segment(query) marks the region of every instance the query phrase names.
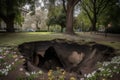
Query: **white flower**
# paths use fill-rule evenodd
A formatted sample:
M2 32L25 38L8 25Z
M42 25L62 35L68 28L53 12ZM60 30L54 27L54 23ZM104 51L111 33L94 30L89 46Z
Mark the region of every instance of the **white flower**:
M23 58L23 56L20 56L20 58Z
M18 69L21 71L23 71L23 68Z
M9 63L8 68L11 68L11 64L10 65Z
M97 71L93 71L91 75L94 76L94 75L96 72Z
M18 57L17 59L16 57L15 62L18 61Z
M117 69L116 65L115 67L114 65L114 69Z
M104 69L102 68L97 68L99 69L97 70L104 71Z
M6 66L7 70L9 67L10 66Z
M14 62L12 62L12 65L14 65Z
M91 74L88 74L87 77L88 78L92 76Z
M119 74L119 71L116 73Z
M41 70L37 73L42 74L43 74L43 72Z
M8 72L5 72L5 76L9 75L8 74Z
M31 72L31 74L35 74L37 72L33 71L35 72Z
M25 71L26 76L30 76L30 73L26 72Z

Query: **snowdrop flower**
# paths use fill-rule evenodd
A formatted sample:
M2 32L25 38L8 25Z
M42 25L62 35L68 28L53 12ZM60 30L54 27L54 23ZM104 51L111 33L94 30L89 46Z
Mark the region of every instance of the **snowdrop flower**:
M21 71L23 71L23 68L18 69Z
M26 72L25 71L26 76L30 76L30 73Z
M18 61L18 57L17 59L16 57L15 62Z
M99 69L97 70L104 71L104 69L102 68L97 68Z
M114 65L114 69L117 69L116 65L115 67Z
M43 74L43 72L41 70L37 73L42 74Z
M88 73L87 78L92 77L92 76L93 75L89 74Z
M11 65L10 63L8 67L9 67L10 69Z
M12 65L14 65L14 62L12 62Z
M36 74L36 72L34 71L32 72L30 73L32 74Z
M23 56L20 56L20 58L23 58Z
M117 74L119 74L119 71L117 71Z
M5 73L5 76L9 75L8 74L7 70Z
M7 70L9 67L10 66L6 66Z
M94 76L94 75L96 72L97 71L93 71L91 75Z

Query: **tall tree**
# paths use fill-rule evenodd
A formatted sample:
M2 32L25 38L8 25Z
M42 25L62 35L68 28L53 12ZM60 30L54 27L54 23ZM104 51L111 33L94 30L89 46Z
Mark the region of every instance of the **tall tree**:
M79 1L82 1L80 0L62 0L64 10L66 13L66 33L69 34L74 34L73 27L73 18L74 8ZM54 3L55 5L56 1L61 2L61 0L48 0L48 2L46 1L45 3L52 3L53 4ZM49 8L50 8L50 7L49 6ZM54 15L54 14L53 13L53 15Z
M67 0L67 4L66 17L67 15L66 22L66 33L69 34L74 34L73 27L73 14L75 5L80 1L82 0Z
M56 7L52 8L52 10L49 11L49 13L48 13L48 20L47 21L48 28L50 25L60 25L61 26L61 32L63 32L63 28L65 27L65 23L66 23L66 14L63 8L62 5L57 5ZM54 15L53 15L54 14ZM49 28L48 29L49 29Z
M81 6L85 13L85 15L86 13L92 25L91 26L90 30L92 31L96 31L96 24L99 18L103 13L106 9L108 7L109 7L112 1L113 0L82 0L81 2Z
M14 28L14 22L16 17L20 14L21 10L21 9L25 4L32 3L35 1L33 0L0 0L0 18L5 22L7 27L6 30L8 32L14 32L15 31Z

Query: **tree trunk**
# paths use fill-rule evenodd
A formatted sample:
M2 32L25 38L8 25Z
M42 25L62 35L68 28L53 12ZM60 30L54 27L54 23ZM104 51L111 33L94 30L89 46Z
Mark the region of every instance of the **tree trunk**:
M36 21L36 26L38 32L40 30L39 25L39 21Z
M1 24L1 20L0 23L0 29L2 29Z
M49 32L50 25L49 27L48 25L48 30L47 31Z
M74 6L72 6L68 1L67 8L67 13L66 26L66 33L69 34L74 34L73 27L73 16Z
M96 20L94 19L93 23L92 21L92 26L91 31L96 31Z
M62 27L61 27L61 31L62 33L64 28Z
M15 32L14 25L14 20L10 20L12 19L8 20L4 23L6 23L6 32Z

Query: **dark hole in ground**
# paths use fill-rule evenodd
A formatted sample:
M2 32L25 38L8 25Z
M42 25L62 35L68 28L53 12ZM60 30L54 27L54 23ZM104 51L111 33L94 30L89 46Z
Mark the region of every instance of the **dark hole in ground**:
M82 44L79 44L71 41L67 41L59 39L55 39L57 40L47 41L42 41L26 43L21 44L18 48L21 53L25 58L26 60L25 64L25 68L30 71L32 69L29 69L31 66L35 68L31 68L34 70L39 68L45 71L49 71L47 70L51 69L55 70L57 66L63 68L68 71L71 72L71 71L76 73L79 74L84 74L89 73L96 69L97 67L96 63L99 61L99 62L111 60L110 59L115 56L113 52L114 52L114 49L110 47L103 45L95 43L91 43L87 44L86 43Z

